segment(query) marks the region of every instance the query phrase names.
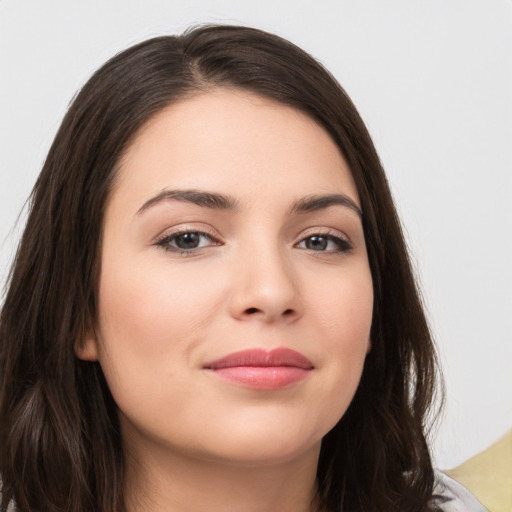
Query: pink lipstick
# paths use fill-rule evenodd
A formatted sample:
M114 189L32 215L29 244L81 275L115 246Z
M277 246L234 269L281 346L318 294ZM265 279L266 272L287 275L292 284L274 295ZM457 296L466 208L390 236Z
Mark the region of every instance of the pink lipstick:
M276 390L290 386L305 379L314 368L312 362L303 355L293 350L285 348L278 348L270 351L259 349L251 349L233 353L222 358L205 364L203 368L214 373L218 377L246 387L262 390Z

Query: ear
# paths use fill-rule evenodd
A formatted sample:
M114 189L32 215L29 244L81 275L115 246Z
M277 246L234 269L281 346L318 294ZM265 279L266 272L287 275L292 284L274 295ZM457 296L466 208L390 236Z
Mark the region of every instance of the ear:
M96 333L93 331L84 336L84 338L80 342L76 342L74 346L74 351L77 357L80 359L88 361L97 361L99 356L98 343Z

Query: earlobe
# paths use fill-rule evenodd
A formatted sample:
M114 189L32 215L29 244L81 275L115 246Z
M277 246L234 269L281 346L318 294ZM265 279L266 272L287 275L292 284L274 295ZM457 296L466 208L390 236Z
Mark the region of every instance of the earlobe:
M74 350L76 356L80 359L88 361L98 361L98 350L97 339L94 333L85 336L84 339L79 342L75 343Z

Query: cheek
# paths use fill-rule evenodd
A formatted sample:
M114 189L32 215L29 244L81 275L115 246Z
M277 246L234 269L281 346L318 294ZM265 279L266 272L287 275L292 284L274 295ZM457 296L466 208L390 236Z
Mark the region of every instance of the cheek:
M167 386L169 382L179 382L191 368L191 355L200 342L206 326L212 322L211 316L219 309L219 291L209 286L198 286L202 279L200 271L193 278L185 272L172 272L164 266L154 267L150 265L125 265L118 259L116 266L105 264L100 287L99 348L101 365L112 393L121 409L133 394L150 393Z
M360 349L367 350L373 313L373 286L370 271L366 266L362 265L337 278L327 280L323 288L317 280L315 287L309 287L315 291L311 299L310 309L317 319L317 323L324 329L326 339L331 343L333 352L344 349L349 352L353 351L356 356Z
M373 288L369 268L360 272L354 272L339 281L339 286L333 286L332 282L322 290L317 289L312 301L316 304L312 311L316 319L315 324L320 331L319 342L323 343L322 376L323 374L324 403L331 406L324 409L325 431L329 430L336 424L346 411L358 387L366 356L370 348L370 334L373 310Z
M127 269L120 266L110 269L105 269L100 288L100 323L105 340L122 340L124 350L127 344L139 345L145 353L153 348L157 350L160 345L168 347L171 337L173 342L172 347L178 347L183 334L187 332L191 334L207 321L208 315L218 303L218 293L213 287L197 285L203 281L200 271L191 276L179 269L171 271L163 266L155 267L132 264Z

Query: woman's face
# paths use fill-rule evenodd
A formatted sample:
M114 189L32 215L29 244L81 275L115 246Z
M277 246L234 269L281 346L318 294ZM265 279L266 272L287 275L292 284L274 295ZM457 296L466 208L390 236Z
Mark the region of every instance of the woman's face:
M322 438L344 414L358 386L369 344L373 290L360 216L358 194L346 162L325 130L304 114L292 108L236 89L218 89L175 103L154 117L141 131L120 162L118 177L105 211L97 326L77 352L80 358L99 361L119 410L121 425L127 448L145 454L154 449L174 455L252 465L291 460L305 453L317 453Z

